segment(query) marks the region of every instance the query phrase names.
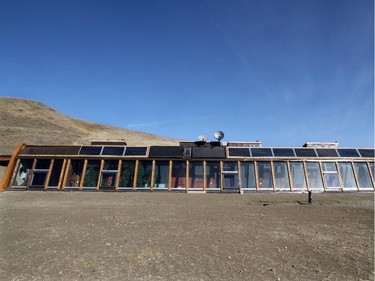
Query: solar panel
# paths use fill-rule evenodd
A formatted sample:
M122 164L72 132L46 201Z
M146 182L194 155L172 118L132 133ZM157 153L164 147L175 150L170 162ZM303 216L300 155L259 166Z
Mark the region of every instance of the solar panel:
M118 147L111 146L107 147L104 147L103 152L102 150L102 155L111 155L122 156L124 152L125 147Z
M341 157L360 157L360 156L357 151L356 149L337 149Z
M102 148L102 146L82 146L79 152L79 155L100 155Z
M375 149L358 149L358 150L362 157L367 157L371 158L375 157L374 150Z
M147 147L127 147L125 151L125 155L128 156L142 156L146 155L147 151Z
M251 152L253 157L271 157L273 156L271 148L251 148Z
M338 157L337 151L334 149L321 149L317 148L316 151L319 157Z
M295 157L295 156L294 152L292 148L273 148L273 153L275 157Z
M295 148L294 150L296 154L297 157L317 157L317 156L314 149L310 148Z
M229 148L228 150L229 156L237 156L248 157L250 156L250 152L249 148Z

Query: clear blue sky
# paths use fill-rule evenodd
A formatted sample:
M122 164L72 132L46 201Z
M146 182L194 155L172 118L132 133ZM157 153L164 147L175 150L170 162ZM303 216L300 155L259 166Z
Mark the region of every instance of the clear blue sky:
M179 139L195 140L198 135L207 135L211 141L216 130L225 131L225 141L262 141L264 146L300 146L306 141L339 141L341 147L374 147L374 0L246 0L109 0L105 1L87 0L26 0L0 0L0 95L35 99L71 116L82 119Z

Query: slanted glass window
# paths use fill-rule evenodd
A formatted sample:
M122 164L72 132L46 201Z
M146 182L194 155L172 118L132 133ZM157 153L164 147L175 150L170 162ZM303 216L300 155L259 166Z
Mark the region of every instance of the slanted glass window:
M245 189L255 189L256 187L255 181L254 162L241 162L240 166L241 172L241 180L242 188Z
M322 179L318 162L306 162L306 166L308 181L310 190L323 190L323 186Z
M371 189L373 188L370 177L369 171L367 165L367 163L363 162L355 162L354 165L355 170L357 177L360 190L361 189Z
M229 189L233 188L237 188L239 187L238 176L238 162L229 161L225 161L223 164L223 178L224 184L223 188L229 188Z
M66 181L66 187L69 188L79 188L82 175L83 168L84 164L84 160L71 160L70 165L68 169L68 177Z
M336 166L334 162L323 162L322 165L324 180L326 184L326 188L329 189L335 189L340 188L340 184L337 172Z
M372 175L373 179L375 176L375 167L374 162L370 162L369 165L370 163L370 171Z
M48 185L50 187L57 187L59 186L59 182L61 178L62 168L63 164L63 160L59 159L55 159L53 165L51 174L50 179Z
M169 161L155 161L154 184L154 189L159 189L168 188L169 172Z
M103 190L114 190L115 188L118 175L118 161L116 160L105 160L104 163L101 175L100 184L100 188Z
M96 189L98 181L99 175L100 165L101 161L99 160L88 160L86 168L86 170L83 185L84 188L94 188Z
M289 179L288 174L287 163L285 162L274 162L274 169L275 181L276 189L279 190L290 190Z
M120 187L125 188L129 188L133 187L134 178L135 168L135 161L133 160L124 160L123 162L122 160L121 170L121 174L119 184L119 189Z
M206 188L220 189L220 162L218 161L207 161L206 164Z
M150 188L151 186L152 163L152 161L146 160L140 160L138 164L138 169L136 187L139 188Z
M44 188L45 186L47 177L49 170L51 160L49 159L37 159L36 165L34 170L33 173L31 182L30 187L33 188Z
M189 187L192 188L199 188L203 189L204 185L203 174L203 161L191 161L189 164L189 178L190 182Z
M302 162L290 162L290 166L292 181L293 190L305 190L307 189L306 185L305 174Z
M263 162L257 162L258 176L258 186L259 190L268 189L273 189L271 171L271 167L270 162L266 161L265 162L261 161Z
M173 161L172 166L171 187L174 188L186 188L186 162L184 161Z
M343 184L345 189L356 189L356 185L353 171L351 163L347 162L339 162L339 167L342 180Z
M21 159L20 162L17 173L13 182L13 186L25 186L25 187L29 185L31 180L31 172L33 163L33 159Z

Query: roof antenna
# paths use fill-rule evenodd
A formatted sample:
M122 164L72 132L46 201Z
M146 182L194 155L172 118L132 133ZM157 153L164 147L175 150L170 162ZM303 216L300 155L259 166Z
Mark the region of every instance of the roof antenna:
M220 143L220 140L224 138L224 133L221 131L216 131L214 134L215 139L217 139Z

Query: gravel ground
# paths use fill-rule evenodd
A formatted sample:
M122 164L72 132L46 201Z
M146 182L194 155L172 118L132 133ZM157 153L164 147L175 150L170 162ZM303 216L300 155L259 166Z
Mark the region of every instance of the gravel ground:
M374 280L374 193L335 193L313 194L313 204L307 204L307 194L273 193L231 194L126 193L104 192L0 192L0 280L208 280Z

